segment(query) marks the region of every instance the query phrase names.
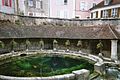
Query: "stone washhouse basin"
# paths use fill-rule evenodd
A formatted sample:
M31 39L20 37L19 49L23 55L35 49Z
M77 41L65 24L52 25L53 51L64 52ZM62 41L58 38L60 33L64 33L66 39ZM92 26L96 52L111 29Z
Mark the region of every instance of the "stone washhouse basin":
M94 68L94 63L98 60L94 58L90 58L90 56L86 55L83 56L83 55L77 53L69 52L55 52L51 50L48 50L44 51L37 51L27 52L29 51L25 52L16 52L4 54L0 56L1 63L0 64L1 65L0 68L3 67L3 69L0 69L1 71L6 72L2 70L6 69L5 68L4 65L8 65L8 63L10 63L13 59L14 58L18 58L15 60L13 60L17 62L12 64L12 65L15 64L17 64L17 66L22 66L22 63L24 67L19 67L23 69L20 71L25 72L22 70L28 70L26 69L32 66L28 64L30 63L24 64L24 62L19 63L21 62L18 60L23 60L24 56L26 59L27 57L29 61L30 60L29 56L33 56L34 55L38 57L38 55L41 55L41 53L45 55L50 55L64 57L68 56L72 56L71 60L73 58L73 62L77 62L78 61L74 61L75 59L78 60L81 58L86 60L87 61L88 61L87 65L89 62L93 62L90 64L93 64L93 70ZM65 74L67 73L57 74L58 75L43 76L37 76L35 75L31 76L32 74L30 73L26 76L16 75L18 76L12 75L4 75L0 73L0 80L80 80L78 79L88 80L89 78L89 76L91 72L90 71L92 70L85 69L84 68L80 69L74 70L69 73ZM37 66L32 65L33 68L37 68ZM54 64L53 62L53 66L57 65L58 64ZM55 60L56 62L60 60ZM68 62L65 64L68 65L70 64L66 64L68 63ZM10 69L10 67L6 68L9 69ZM30 62L33 61L32 59ZM16 61L17 59L18 61L18 62ZM78 65L80 63L76 64ZM63 63L65 63L64 61ZM82 63L84 63L83 61ZM69 63L71 64L73 63ZM45 67L44 65L43 67ZM60 67L59 69L61 69ZM20 58L21 57L23 58ZM12 74L12 71L11 72Z

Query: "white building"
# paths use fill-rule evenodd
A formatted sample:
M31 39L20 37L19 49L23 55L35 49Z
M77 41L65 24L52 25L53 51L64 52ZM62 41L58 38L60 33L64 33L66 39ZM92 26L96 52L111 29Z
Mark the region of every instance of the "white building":
M103 1L91 9L91 18L120 18L120 0L105 0Z
M69 18L67 19L71 18L75 18L75 0L50 0L50 17L55 18Z

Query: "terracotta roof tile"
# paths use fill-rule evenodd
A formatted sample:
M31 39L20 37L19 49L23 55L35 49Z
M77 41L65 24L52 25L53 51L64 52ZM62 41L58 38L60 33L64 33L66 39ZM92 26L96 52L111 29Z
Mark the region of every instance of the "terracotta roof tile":
M61 26L52 26L48 25L36 26L26 27L28 26L17 26L16 28L16 26L12 24L12 25L7 26L5 25L0 26L0 38L62 38L77 39L120 39L120 38L115 30L108 25L91 26L82 27L78 26L69 26L71 27L65 26L67 27Z

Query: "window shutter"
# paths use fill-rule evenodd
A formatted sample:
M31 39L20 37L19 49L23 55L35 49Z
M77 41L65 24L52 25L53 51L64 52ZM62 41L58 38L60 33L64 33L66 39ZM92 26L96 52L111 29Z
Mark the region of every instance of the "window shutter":
M12 0L9 0L10 7L12 7Z
M4 0L2 0L2 4L4 7Z

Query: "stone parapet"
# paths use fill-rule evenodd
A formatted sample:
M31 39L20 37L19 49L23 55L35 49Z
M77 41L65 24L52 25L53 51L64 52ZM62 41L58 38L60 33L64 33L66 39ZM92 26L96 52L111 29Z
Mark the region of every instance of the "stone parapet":
M103 19L71 19L57 18L42 17L37 17L25 16L17 15L2 13L0 13L0 20L8 20L15 23L15 22L20 21L21 24L24 25L30 26L33 25L42 25L40 24L45 25L53 25L68 26L92 26L95 25L93 26L98 25L107 25L105 24L109 25L107 24L112 25L120 25L120 19L115 18Z

